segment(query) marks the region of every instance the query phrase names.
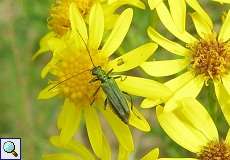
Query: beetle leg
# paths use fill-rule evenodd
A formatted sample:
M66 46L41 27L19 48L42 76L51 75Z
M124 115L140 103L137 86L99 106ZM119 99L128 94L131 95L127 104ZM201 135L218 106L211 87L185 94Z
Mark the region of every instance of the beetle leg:
M108 70L110 71L106 74L107 76L111 74L113 70L112 68L111 70Z
M100 88L100 85L96 90L93 95L94 98L98 92Z
M90 104L91 107L95 101L96 98L94 96L93 99L91 103Z
M127 77L126 75L123 79L123 76L116 76L114 77L113 78L113 79L117 79L120 78L122 80L120 81L124 81L128 78Z
M126 92L122 92L126 95L129 96L131 104L131 110L133 111L133 105L134 107L133 103L134 105L133 100L133 99L131 95ZM139 117L135 112L133 112L135 115L138 119L141 119L140 115Z
M90 80L89 83L91 83L95 82L99 80L98 78L94 78Z
M104 102L104 110L106 110L108 103L108 99L106 98Z

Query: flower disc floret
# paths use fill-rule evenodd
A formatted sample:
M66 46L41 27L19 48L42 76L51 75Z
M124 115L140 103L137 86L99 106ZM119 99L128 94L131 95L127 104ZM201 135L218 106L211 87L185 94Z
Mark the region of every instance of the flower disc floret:
M217 40L215 35L212 35L207 37L207 39L202 39L191 45L189 45L192 51L192 56L191 65L194 70L195 70L196 74L203 74L207 77L213 79L213 78L217 78L223 75L224 74L228 73L230 64L230 43L228 42L221 42Z
M202 151L198 155L198 159L201 160L230 160L230 145L222 141L220 142L210 142L207 146L203 147Z

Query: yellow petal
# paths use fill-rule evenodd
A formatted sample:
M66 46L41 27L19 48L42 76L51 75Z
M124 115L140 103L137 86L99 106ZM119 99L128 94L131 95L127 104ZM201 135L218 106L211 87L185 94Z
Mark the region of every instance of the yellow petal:
M115 23L119 17L119 15L115 14L117 15L113 14L115 15L107 14L104 13L105 17L104 15L105 26L105 30L110 30L114 27Z
M101 159L104 160L111 160L112 159L111 155L112 157L111 153L112 155L111 150L111 149L108 141L106 137L105 136L104 134L103 136L103 140L102 138L103 142L103 146L102 144L103 148L103 152L101 153L103 153Z
M51 38L55 37L55 33L54 32L50 32L48 33L43 37L42 38L40 41L40 45L39 43L40 47L39 50L33 55L32 59L34 60L35 59L40 55L45 52L49 51L49 47L48 42Z
M84 145L77 141L72 139L70 142L63 146L63 144L62 144L59 136L53 136L50 138L50 142L55 146L60 148L64 148L65 149L73 152L77 155L81 157L82 159L87 160L93 160L95 159L94 156Z
M229 40L230 36L230 10L229 10L226 18L221 28L218 38L219 40L225 42Z
M52 88L56 85L54 84L50 84L52 85L49 85L41 91L40 92L38 96L38 99L49 99L59 94L59 90L56 88Z
M148 0L149 7L153 10L154 9L162 2L164 1L161 0Z
M118 118L118 116L113 113L110 108L107 108L105 111L102 107L101 110L101 111L105 117L107 121L111 127L118 140L119 144L123 146L126 150L131 151L133 151L134 147L134 146L131 133L129 129L128 125L127 125Z
M87 132L88 134L89 140L94 151L96 155L100 158L102 157L103 152L103 135L101 127L96 110L92 107L85 107L84 110L84 115L86 123Z
M192 126L184 121L182 117L177 114L180 110L181 109L180 106L177 110L176 109L177 113L173 113L176 111L174 109L174 112L165 112L163 111L163 107L159 106L158 105L156 113L158 120L161 126L170 138L183 147L188 150L194 153L196 153L200 152L202 147L206 145L209 141L200 131L196 129Z
M141 106L143 108L151 108L156 106L162 103L163 103L163 101L158 99L156 100L154 100L146 98L142 101Z
M81 110L80 108L76 106L71 102L67 99L66 99L62 108L62 110L60 114L60 117L58 117L58 128L61 129L60 134L60 142L64 145L66 145L73 137L75 133L79 126L81 118Z
M211 35L212 33L212 28L210 28L210 27L202 18L197 12L195 12L191 14L192 19L194 24L196 28L196 30L198 34L201 38L205 38L207 35Z
M205 80L202 75L198 75L198 76L194 78L188 82L182 87L176 91L174 95L166 102L165 107L165 111L172 111L177 105L177 101L180 99L187 97L195 98L200 92L203 86Z
M142 69L148 74L152 76L159 77L163 76L167 76L172 75L181 71L185 69L189 64L190 63L188 59L177 59L175 60L166 60L156 61L146 62L141 65Z
M114 70L112 71L114 72L121 72L129 70L134 68L140 65L150 57L154 52L157 48L157 45L154 43L148 43L146 44L141 46L119 57L113 60L109 63L109 68Z
M207 23L211 29L211 30L213 29L213 25L212 21L208 15L203 9L200 5L198 1L196 0L186 0L186 1L190 6L192 8L196 11L205 22L203 23Z
M133 10L129 8L130 9L127 9L123 12L122 13L119 17L114 27L102 49L102 52L108 56L106 57L108 57L114 53L117 49L119 47L128 31L132 20L133 14Z
M183 120L184 122L189 124L199 131L200 132L210 141L217 141L218 139L218 132L216 127L211 117L204 107L195 99L191 98L185 98L180 101L182 107L178 109L179 111L178 117L179 116L184 118ZM194 116L195 115L197 116Z
M229 95L230 95L230 74L222 76L222 80L223 84Z
M151 39L162 47L169 51L170 52L176 54L176 55L187 56L189 55L191 51L188 49L184 47L179 44L169 40L168 39L164 37L155 30L154 28L150 27L149 27L147 31L148 31L148 34Z
M86 25L83 18L80 13L76 5L74 4L76 3L72 3L70 6L69 12L71 25L71 28L76 35L80 36L80 40L82 38L85 42L86 44L88 40L88 37Z
M184 0L168 0L169 5L171 14L172 16L172 18L175 24L176 25L180 32L184 32L185 31L186 15L186 4Z
M160 83L156 81L148 79L136 77L128 76L124 76L120 79L117 79L116 81L118 85L121 90L126 92L132 95L140 96L148 98L153 99L167 100L172 94L171 89L170 91L167 87Z
M159 155L159 150L160 149L156 148L154 149L153 149L143 157L142 156L141 160L157 160Z
M143 9L145 9L145 5L142 1L138 0L115 0L115 1L109 4L108 6L104 7L104 10L109 13L111 14L115 12L118 8L124 5L129 5Z
M99 3L95 3L95 4L92 8L90 12L89 21L89 44L90 48L94 49L98 49L101 43L101 42L103 36L104 28L104 16L102 8L100 4Z
M191 80L195 77L195 74L193 72L187 71L189 72L186 72L180 75L175 78L170 80L163 84L165 85L171 90L174 92L178 90Z
M226 137L225 142L229 144L230 146L230 129L229 129Z
M130 115L129 124L135 127L136 128L140 129L139 130L147 132L151 130L151 129L148 122L147 121L143 115L134 107L133 106L132 111L130 107L130 112L131 110Z
M230 3L230 1L228 0L212 0L214 1L222 3Z
M42 156L42 160L80 160L82 159L73 154L67 153L57 153L55 154L46 154Z
M179 39L187 43L192 43L196 41L196 38L195 38L191 35L185 31L186 32L180 32L176 25L175 24L169 11L166 6L166 5L162 2L158 4L156 8L157 13L161 21L168 30Z
M120 145L119 144L119 148L118 159L116 160L128 160L129 159L130 151L128 151L123 147Z
M223 113L225 117L225 118L230 125L230 96L222 83L223 82L218 81L214 81L215 89L216 96L217 98Z

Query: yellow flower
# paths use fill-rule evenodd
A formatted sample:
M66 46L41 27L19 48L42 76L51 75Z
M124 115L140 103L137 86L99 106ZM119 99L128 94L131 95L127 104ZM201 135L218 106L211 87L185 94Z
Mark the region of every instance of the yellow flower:
M208 79L214 81L216 95L227 120L230 124L230 101L227 99L230 99L230 33L230 10L220 30L218 36L213 30L213 25L211 20L207 13L204 11L196 0L191 1L189 0L183 1L179 0L177 1L169 0L170 13L163 1L149 0L149 4L152 9L155 9L163 25L176 37L187 44L185 47L164 37L154 29L151 27L148 28L148 34L151 39L168 51L178 56L178 59L157 61L145 62L141 67L149 75L158 77L165 76L169 76L180 72L180 75L164 84L171 89L174 93L172 97L166 102L165 107L166 111L172 110L176 106L174 102L183 97L196 97L202 89L203 85L208 83ZM197 32L200 38L196 38L186 31L185 27L186 15L186 1L195 11L194 13L190 14L194 23ZM145 99L142 104L143 107L150 107L163 102L160 101Z
M77 8L75 4L71 4L70 9L71 32L65 35L61 38L53 38L49 40L49 46L52 52L53 56L51 60L44 68L42 72L42 77L46 77L47 73L51 73L56 79L51 81L48 87L41 91L39 95L39 99L48 99L53 97L59 95L65 98L64 104L58 118L58 127L61 131L60 136L61 143L65 144L70 141L78 128L82 116L85 122L89 139L95 154L99 157L103 157L103 151L107 146L103 144L103 137L105 137L101 127L97 111L101 112L111 127L121 146L130 151L134 149L131 133L127 125L120 120L110 107L104 110L103 103L106 97L101 89L94 97L95 92L100 86L100 82L89 83L94 77L90 72L93 67L92 61L95 66L100 66L107 72L113 69L113 72L121 72L129 70L138 66L148 59L158 47L153 43L147 43L113 60L110 60L111 55L115 52L122 42L131 24L133 13L132 9L126 9L119 17L112 31L103 45L101 43L104 30L104 24L103 11L101 5L96 3L92 8L89 17L89 27L87 28L83 18ZM117 83L122 91L126 92L133 95L140 95L142 91L146 97L151 97L167 99L171 94L168 88L155 81L131 76L123 76L122 80L117 78ZM149 131L150 127L142 115L141 115L134 106L129 119L130 124L144 131ZM143 88L138 85L140 83L147 87ZM89 52L91 56L92 60L90 59ZM90 104L95 101L92 106Z
M50 10L50 13L48 19L48 25L51 31L51 32L48 33L41 39L40 44L40 48L35 54L32 59L34 59L39 55L49 50L48 42L50 38L55 37L60 37L67 33L70 29L71 25L69 17L69 8L71 3L73 3L76 5L84 19L88 21L89 13L92 7L98 0L55 0L55 1ZM115 12L118 8L124 5L131 5L142 9L146 9L144 3L139 0L115 0L111 2L112 1L106 0L99 0L101 3L103 7L105 20L105 29L111 29L119 15Z
M158 120L161 126L171 139L184 148L196 154L191 160L230 160L230 129L224 141L219 137L217 129L212 119L209 114L206 110L196 99L192 98L184 98L179 101L177 106L175 110L171 112L164 112L162 106L158 106L156 110ZM162 160L172 159L176 158L162 158ZM178 160L184 158L177 158Z

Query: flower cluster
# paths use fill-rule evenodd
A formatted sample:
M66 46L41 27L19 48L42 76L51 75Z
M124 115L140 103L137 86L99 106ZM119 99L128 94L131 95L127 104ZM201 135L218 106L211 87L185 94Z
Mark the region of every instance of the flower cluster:
M186 149L194 153L194 157L186 159L211 160L230 160L230 131L224 141L219 137L217 129L210 115L197 99L198 94L210 85L214 85L216 100L219 104L226 120L230 125L230 9L227 13L219 30L215 29L212 20L197 0L148 0L149 8L158 15L160 23L176 38L183 42L180 44L165 37L157 31L156 27L148 26L147 33L152 42L148 42L119 56L119 50L132 23L133 9L128 7L136 7L140 9L145 9L145 4L139 0L56 0L50 9L50 14L48 18L48 26L50 30L40 41L40 49L33 55L33 60L40 55L48 52L52 54L52 58L41 71L41 77L45 78L48 74L51 75L49 83L39 94L38 99L49 99L56 96L64 98L64 103L57 118L58 135L51 137L50 141L54 146L65 150L65 153L44 154L43 160L75 160L79 159L90 160L97 159L108 160L112 159L112 151L109 140L105 133L104 121L109 124L119 144L118 160L127 160L135 148L130 128L132 126L144 132L150 131L150 126L146 119L138 110L132 96L142 97L141 108L148 108L156 107L156 116L160 125L170 138ZM79 131L79 127L86 127L88 138L92 151L86 148L75 136ZM174 54L177 59L157 60L152 58L157 51L159 45L159 55L164 50ZM144 160L157 160L159 153L159 149L154 149L140 159ZM197 33L188 32L186 27L187 21L187 15L191 17ZM144 77L138 74L132 74L139 66L148 76ZM154 80L148 77L167 77L167 81L163 83ZM222 4L229 3L229 0L213 0ZM159 158L163 160L172 159L184 159L186 158Z

